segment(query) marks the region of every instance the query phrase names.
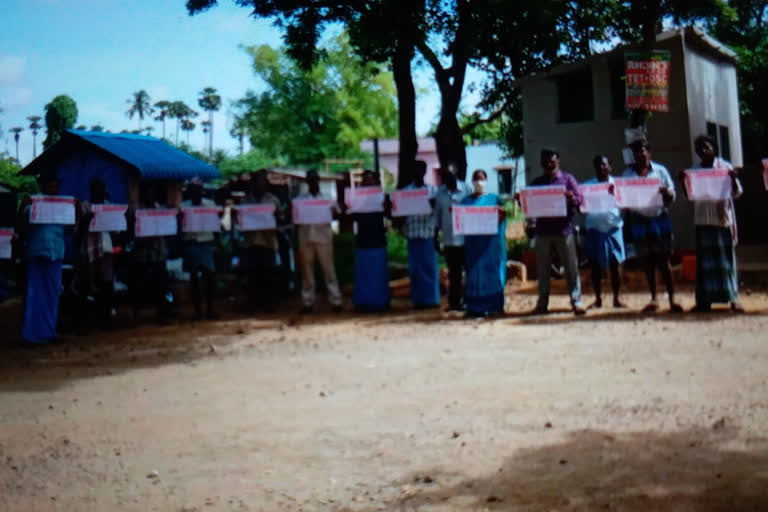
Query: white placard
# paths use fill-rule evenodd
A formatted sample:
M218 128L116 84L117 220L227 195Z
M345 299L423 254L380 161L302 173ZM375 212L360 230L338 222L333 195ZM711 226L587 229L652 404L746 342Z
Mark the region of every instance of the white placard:
M331 223L333 219L332 212L332 201L328 199L306 199L302 200L293 200L292 204L293 216L293 222L296 224L322 224Z
M221 231L221 224L220 220L222 211L222 208L213 206L184 206L182 209L183 220L182 221L182 232L189 233L215 233Z
M768 159L763 159L762 161L763 169L763 173L764 185L767 191L768 189Z
M661 183L658 178L616 178L614 181L617 204L621 208L636 209L659 208L664 207L663 199L660 192Z
M141 209L136 210L135 233L135 237L167 236L176 235L178 232L178 210L172 209Z
M277 226L275 214L275 203L260 203L256 204L243 205L235 207L237 214L237 220L238 226L241 231L250 231L269 230L276 229Z
M539 186L527 187L521 190L520 195L521 206L526 217L530 218L567 217L567 206L565 194L566 190L565 185L552 185L550 186Z
M11 259L12 253L12 246L11 242L14 234L14 230L10 228L0 228L0 259Z
M377 186L369 187L345 188L345 203L350 213L359 213L384 212L384 194L382 188Z
M455 205L451 207L453 232L458 235L494 235L498 232L499 218L499 210L497 206L461 206Z
M75 198L66 196L56 196L34 195L31 198L30 223L37 224L58 224L71 225L75 223Z
M429 197L430 193L428 188L418 188L420 189L400 190L396 191L391 194L392 212L392 216L405 216L428 215L432 213L432 208L429 202Z
M733 193L732 179L729 170L717 169L701 169L699 170L689 170L685 171L685 183L688 199L692 201L715 201L728 199L732 197Z
M582 195L582 203L580 207L581 212L585 214L594 213L600 213L609 212L617 207L616 197L610 193L610 183L604 182L605 183L582 185L579 187Z
M89 232L119 232L127 230L127 220L125 216L127 209L127 205L99 204L91 204L91 211L93 214L89 227Z

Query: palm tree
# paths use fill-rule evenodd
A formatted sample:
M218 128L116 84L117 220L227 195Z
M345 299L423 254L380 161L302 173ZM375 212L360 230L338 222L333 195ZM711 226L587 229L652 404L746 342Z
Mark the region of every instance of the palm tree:
M173 101L168 108L168 117L175 118L177 122L176 131L176 145L179 145L179 133L181 121L185 119L189 119L191 117L196 117L198 114L182 101Z
M210 120L206 120L201 122L202 128L204 134L209 134L211 131L211 122ZM212 153L209 145L209 158L213 157L212 156Z
M93 125L90 129L90 131L95 132L102 132L104 131L104 127L102 125L96 124L97 125Z
M213 112L220 109L222 102L221 96L217 94L217 90L212 87L205 87L199 94L198 105L204 110L209 112L209 158L212 158L213 154Z
M38 123L41 119L41 116L34 115L26 117L30 121L29 128L32 132L33 136L33 159L36 158L36 136L42 127L42 125Z
M126 114L131 120L135 114L138 115L138 126L141 131L141 122L145 116L150 115L153 111L149 94L143 89L132 94L134 96L126 101L130 106L130 107Z
M194 122L188 119L183 119L181 122L181 129L187 132L187 144L189 147L190 143L190 132L194 130L196 125Z
M162 100L155 103L155 107L158 111L158 116L153 119L162 122L162 138L165 139L166 135L166 126L165 121L167 117L170 117L169 112L172 103L166 100Z
M21 127L14 127L9 130L13 133L14 133L14 137L16 148L16 158L17 162L20 162L19 157L19 145L20 133L25 129Z

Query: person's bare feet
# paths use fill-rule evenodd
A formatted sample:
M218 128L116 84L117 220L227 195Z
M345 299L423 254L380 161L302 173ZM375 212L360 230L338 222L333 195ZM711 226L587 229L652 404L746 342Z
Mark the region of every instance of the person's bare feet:
M622 301L618 298L614 298L613 303L613 307L616 308L628 308L627 304Z
M683 307L678 304L674 302L670 302L670 312L673 313L680 314L678 313L683 313Z
M657 301L658 300L652 299L642 310L643 313L653 314L657 312L659 308L659 305Z
M735 313L745 313L745 310L743 306L737 301L732 303L731 302L730 308L731 306L731 311Z
M587 309L598 309L602 308L602 300L599 298L589 305Z

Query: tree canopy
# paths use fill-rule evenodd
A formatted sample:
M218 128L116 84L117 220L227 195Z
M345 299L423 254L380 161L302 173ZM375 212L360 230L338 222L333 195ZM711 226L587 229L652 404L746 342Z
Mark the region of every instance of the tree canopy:
M44 149L48 149L59 140L64 132L74 126L77 120L78 112L75 101L70 97L66 95L60 95L55 97L52 101L45 106L45 119L47 134L43 144Z

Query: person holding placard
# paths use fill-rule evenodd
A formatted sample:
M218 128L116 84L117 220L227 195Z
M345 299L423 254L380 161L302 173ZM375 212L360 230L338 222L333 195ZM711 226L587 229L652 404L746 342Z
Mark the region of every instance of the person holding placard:
M333 249L333 235L330 223L313 224L302 224L298 226L299 253L301 260L302 294L303 306L301 312L306 314L312 311L316 297L315 284L315 260L319 262L324 274L328 296L334 312L338 313L342 311L342 297L335 271ZM295 198L299 200L321 199L330 200L320 193L319 176L316 170L308 170L306 176L309 193ZM331 208L334 213L338 214L338 207L332 203Z
M240 252L240 265L246 276L246 286L249 308L252 313L258 309L268 313L276 311L279 301L277 282L276 252L278 248L278 241L276 229L241 231L244 245ZM282 219L285 214L285 208L279 199L268 191L268 178L266 169L260 169L252 174L249 183L249 193L241 200L241 205L258 204L273 204L276 220ZM236 215L235 221L240 222Z
M26 271L26 288L22 334L23 342L30 344L44 344L52 342L57 336L57 328L61 287L62 265L65 255L65 238L66 226L62 224L32 222L33 199L27 198L20 205L16 232L20 237L23 245ZM52 175L41 175L38 181L43 195L47 197L59 196L59 179ZM78 220L80 205L75 201L71 218Z
M631 227L632 239L640 257L644 260L647 280L652 300L643 308L643 312L653 313L659 310L656 284L655 271L658 267L666 287L671 313L682 313L682 307L674 301L674 286L672 277L670 260L673 238L672 228L667 208L675 199L675 187L667 168L651 159L651 146L645 138L630 143L635 163L624 171L623 176L629 178L658 178L661 185L659 189L663 202L663 206L634 209L628 211Z
M744 312L743 308L739 302L735 252L735 244L737 231L735 210L733 200L741 196L743 192L743 188L731 164L718 156L718 146L714 138L704 135L700 135L694 139L694 148L702 163L694 169L713 169L730 171L732 198L718 201L694 201L694 221L696 228L696 305L694 311L701 312L710 312L712 303L728 303L734 312ZM682 172L680 180L685 180L686 172Z
M215 267L213 253L214 233L209 231L193 232L182 232L183 248L183 271L190 273L192 299L195 310L196 318L201 319L203 316L202 299L204 289L207 309L207 318L212 319L219 318L214 309L215 286ZM189 199L182 202L182 224L183 222L183 207L215 207L215 201L202 197L203 189L203 182L198 178L190 180L187 186L187 191Z
M464 235L454 234L452 218L452 207L461 203L472 191L470 186L465 182L458 179L458 167L453 162L440 171L443 183L439 188L435 198L435 248L445 256L449 276L448 299L450 311L464 311L464 304L463 275L465 270Z
M506 248L506 212L498 195L486 193L487 181L487 173L483 170L475 170L472 176L473 193L462 200L460 205L485 207L490 206L498 207L498 228L495 235L464 235L464 246L466 267L465 304L467 316L472 318L483 317L504 312L504 289L506 282L507 253Z
M536 255L536 268L538 283L538 299L534 314L547 314L549 301L552 254L555 250L565 270L565 275L573 311L578 316L586 313L581 298L581 288L573 223L575 212L582 200L579 184L571 174L560 169L560 155L556 149L546 148L540 152L543 174L531 182L531 187L559 185L565 187L565 197L567 205L566 216L558 217L537 218L533 227Z
M94 217L94 205L102 205L107 203L108 196L105 183L98 178L92 178L89 183L90 202L83 202L81 206L81 217L77 228L79 253L77 269L80 296L82 300L79 325L80 329L86 329L88 314L88 297L93 298L100 322L104 325L108 324L110 317L115 316L116 312L114 305L114 277L111 233L106 231L94 232L89 230Z
M585 252L590 262L593 289L595 294L595 301L589 308L602 308L602 275L605 268L609 269L613 295L613 304L615 308L625 308L626 306L620 299L620 265L626 259L623 232L623 219L619 207L615 205L608 210L597 212L588 212L584 214L586 231L585 242ZM593 160L596 177L585 181L584 185L608 184L613 185L612 167L610 161L606 155L596 155ZM611 195L613 190L609 188Z
M434 242L435 216L431 213L424 215L414 215L406 217L404 228L404 233L407 239L408 249L408 262L411 298L415 308L422 309L439 307L440 301L440 291L438 275L438 256ZM427 165L422 161L414 161L412 168L411 183L404 188L405 190L428 189L431 204L435 193L434 187L427 187L424 182Z
M174 313L174 297L170 290L170 278L166 264L168 252L165 236L137 236L137 208L129 207L126 213L128 232L128 237L132 242L132 257L129 288L134 317L137 318L142 305L149 301L154 307L159 321L164 322ZM141 181L139 191L139 210L159 210L163 208L158 199L163 188L163 182Z
M384 211L378 212L350 213L351 217L355 225L355 284L353 300L356 310L363 312L370 312L383 311L389 308L391 296L389 283L385 215ZM371 170L365 170L362 175L362 187L380 186L378 173Z

